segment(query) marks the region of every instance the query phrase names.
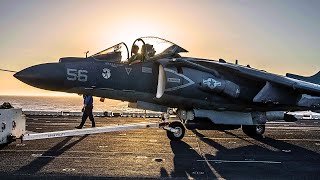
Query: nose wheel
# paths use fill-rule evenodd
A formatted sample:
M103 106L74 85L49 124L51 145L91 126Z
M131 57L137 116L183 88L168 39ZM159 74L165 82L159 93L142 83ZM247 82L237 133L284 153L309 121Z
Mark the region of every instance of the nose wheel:
M265 131L265 125L263 124L261 125L242 125L242 128L243 132L249 136L262 136Z
M169 128L171 128L175 131L174 132L167 130L167 136L170 140L175 141L179 141L184 137L185 133L185 128L183 124L180 122L176 121L174 122L173 122L169 124Z

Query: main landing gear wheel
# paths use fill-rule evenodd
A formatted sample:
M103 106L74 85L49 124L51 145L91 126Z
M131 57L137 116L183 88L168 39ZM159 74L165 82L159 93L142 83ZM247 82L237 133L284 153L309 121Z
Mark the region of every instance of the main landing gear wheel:
M262 136L265 131L265 126L264 124L262 125L242 125L242 128L243 132L249 136Z
M170 140L175 141L179 141L184 137L185 133L185 128L181 122L176 121L171 123L170 122L169 127L174 129L178 131L174 133L172 132L167 130L167 136Z

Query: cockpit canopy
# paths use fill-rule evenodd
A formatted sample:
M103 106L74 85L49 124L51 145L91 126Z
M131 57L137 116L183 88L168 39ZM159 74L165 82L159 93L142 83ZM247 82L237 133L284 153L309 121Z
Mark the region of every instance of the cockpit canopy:
M130 56L129 53L128 46L123 42L106 49L102 51L91 56L92 57L97 60L103 61L123 63L127 63L129 58L133 56L137 53L141 55L141 61L153 60L161 58L173 57L181 52L188 52L188 51L173 43L164 39L159 38L155 37L143 37L135 40L131 48ZM133 48L137 48L134 50L133 52Z
M127 45L124 43L122 42L118 44L104 50L100 52L93 55L92 57L97 60L103 61L116 62L123 62L127 60L129 55Z

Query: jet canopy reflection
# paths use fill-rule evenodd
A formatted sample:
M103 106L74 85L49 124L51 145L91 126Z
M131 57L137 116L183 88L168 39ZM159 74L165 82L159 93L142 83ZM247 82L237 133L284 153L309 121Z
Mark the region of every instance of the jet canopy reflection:
M188 52L188 51L177 45L167 40L161 38L155 37L143 37L136 39L133 43L131 47L130 53L129 55L129 50L127 45L123 42L122 42L104 50L91 56L93 59L100 61L106 61L116 63L127 63L130 57L135 56L132 49L138 47L138 52L141 56L141 61L155 60L160 58L179 57L181 56L177 53L184 52Z

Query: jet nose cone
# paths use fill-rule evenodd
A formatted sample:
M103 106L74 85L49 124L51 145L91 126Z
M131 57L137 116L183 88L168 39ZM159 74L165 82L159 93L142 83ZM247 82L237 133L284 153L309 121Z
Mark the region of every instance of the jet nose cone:
M30 69L31 68L27 68L25 69L20 71L14 74L13 76L19 80L23 82L27 81L32 79L34 75L35 74L31 72Z
M16 78L21 81L20 77L21 78L22 77L20 72L22 71L15 73L13 76Z
M48 90L52 90L56 91L63 90L64 88L65 73L64 68L60 63L49 63L47 64L42 64L30 67L23 70L14 74L14 77L23 82L29 85L39 88Z

